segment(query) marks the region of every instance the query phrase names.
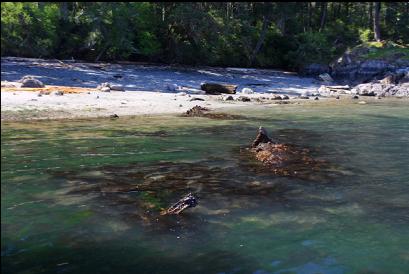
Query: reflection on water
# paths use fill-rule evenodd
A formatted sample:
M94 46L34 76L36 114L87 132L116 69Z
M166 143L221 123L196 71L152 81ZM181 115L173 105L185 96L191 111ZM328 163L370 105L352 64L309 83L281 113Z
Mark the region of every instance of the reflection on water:
M2 272L9 273L110 273L406 273L409 268L409 255L406 244L409 240L409 177L407 172L408 160L409 112L405 104L393 102L393 105L295 106L279 106L258 111L253 109L241 110L239 114L248 118L241 120L212 120L204 118L187 118L167 116L121 118L113 121L100 119L60 122L2 123L1 195L2 199L1 236ZM275 140L310 150L312 158L326 163L320 170L305 168L300 176L281 176L270 171L245 152L260 125L264 126ZM161 216L159 212L189 192L195 193L199 200L198 207L188 209L180 215Z

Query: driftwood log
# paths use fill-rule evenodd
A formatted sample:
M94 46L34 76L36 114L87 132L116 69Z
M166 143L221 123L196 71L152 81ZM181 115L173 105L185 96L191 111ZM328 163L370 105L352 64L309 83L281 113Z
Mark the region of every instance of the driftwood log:
M161 214L162 215L175 214L179 214L184 210L191 207L195 207L198 203L196 197L191 193L189 193L177 202L169 207L168 209L162 211Z
M236 85L221 84L213 83L205 83L201 85L201 89L207 93L205 94L217 95L223 93L231 94L235 94L238 86Z

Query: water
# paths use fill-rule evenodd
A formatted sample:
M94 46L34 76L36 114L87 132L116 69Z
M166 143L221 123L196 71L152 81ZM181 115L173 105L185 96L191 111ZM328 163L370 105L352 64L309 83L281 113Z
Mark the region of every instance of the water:
M392 100L368 105L346 104L332 105L320 103L303 106L291 105L239 110L247 118L240 120L216 120L167 116L87 120L2 123L1 204L1 241L2 273L337 273L409 273L409 159L409 109L406 101ZM311 149L311 156L327 163L322 169L297 177L276 176L258 164L245 151L261 124L278 140ZM199 197L199 205L178 216L160 216L159 212L190 191Z

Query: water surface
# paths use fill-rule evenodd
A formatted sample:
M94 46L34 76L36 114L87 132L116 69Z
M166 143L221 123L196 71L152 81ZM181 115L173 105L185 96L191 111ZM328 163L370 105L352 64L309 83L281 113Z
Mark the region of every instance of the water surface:
M392 100L364 105L353 104L343 105L312 104L307 106L285 105L271 107L242 109L236 113L247 117L240 120L216 120L167 116L121 118L116 120L104 119L2 123L1 138L2 157L1 168L1 241L2 273L407 273L409 269L409 159L409 109L406 101ZM307 172L301 177L275 175L255 162L245 151L262 124L277 140L310 149L312 157L329 163L319 171ZM178 216L160 216L159 212L188 192L193 192L199 199L199 205Z

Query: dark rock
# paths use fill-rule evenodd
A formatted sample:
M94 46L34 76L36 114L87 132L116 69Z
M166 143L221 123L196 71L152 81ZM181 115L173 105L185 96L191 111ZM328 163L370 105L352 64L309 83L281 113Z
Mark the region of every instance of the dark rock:
M340 96L336 96L336 99L340 99Z
M285 95L281 95L282 100L286 100L290 99L289 96Z
M282 97L279 95L274 95L269 99L274 100L282 100Z
M315 97L314 100L319 100L319 97Z
M64 94L64 92L62 91L58 91L54 92L54 95L59 96L65 95Z
M355 95L350 98L354 99L359 99L359 96L357 95Z
M309 99L309 96L305 96L301 95L298 97L301 99Z
M234 100L233 96L230 95L224 98L225 101L230 101Z
M109 116L110 118L115 119L120 117L116 114L113 114Z
M237 99L237 101L248 102L252 101L251 100L249 97L245 96L239 96Z

